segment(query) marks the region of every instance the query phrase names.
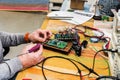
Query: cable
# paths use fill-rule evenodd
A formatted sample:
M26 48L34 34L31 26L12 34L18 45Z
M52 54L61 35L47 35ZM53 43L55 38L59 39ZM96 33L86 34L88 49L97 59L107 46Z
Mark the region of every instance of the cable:
M95 55L94 54L93 63L92 69L94 70L95 60L98 53L102 51L108 51L113 52L117 52L117 50L107 49L104 49L97 51Z
M116 77L112 76L101 76L96 79L97 80L110 80L108 79L116 80L120 80Z
M95 60L96 57L99 52L104 51L114 52L118 52L117 48L116 50L112 49L103 49L101 50L100 50L97 52L96 53L94 56L92 69L94 70ZM105 79L106 78L114 80L120 80L120 79L117 78L119 77L111 76L100 76L95 80Z
M77 31L87 37L95 38L99 38L99 39L103 37L104 35L104 33L100 30L99 29L86 26L81 26L85 28L85 31L83 31L79 29L76 28L79 26L75 26L73 29L79 30ZM100 36L91 36L84 33L86 33L86 29L91 29L89 30L97 31L103 35Z
M73 29L79 30L77 31L82 34L86 37L95 38L99 41L100 40L104 41L105 39L107 42L103 45L103 49L108 49L109 48L110 40L112 40L108 37L104 37L105 34L100 30L99 29L86 26L80 26L84 28L85 28L85 31L83 31L79 29L76 28L79 26L75 26ZM86 35L86 29L90 29L90 30L97 31L100 33L102 34L99 36L91 36L87 34ZM109 40L107 40L107 39L108 39Z
M62 72L53 70L43 67L45 69L50 71L62 74L72 75L77 76L79 76L75 74ZM41 68L42 68L42 66L38 65L35 66L37 66Z
M88 75L92 73L98 76L99 76L98 73L97 73L92 69L81 63L73 59L70 59L78 63L88 70L89 72L89 74Z
M108 61L105 60L108 59L108 58L101 54L97 54L100 55L102 57L107 64L108 66L109 76L110 74L110 67ZM92 46L95 50L95 52L99 51L93 46Z
M44 67L43 67L46 60L50 59L50 58L62 58L62 59L65 59L69 61L75 65L75 67L78 69L78 72L80 74L80 80L82 80L82 74L81 74L81 71L79 68L74 62L76 62L79 63L82 66L87 69L89 72L87 75L91 74L92 73L96 75L99 76L95 71L90 68L86 66L83 64L73 59L66 58L61 56L51 56L51 57L48 57L43 60L41 68L42 68L42 73L45 79L46 80L48 79L46 77L44 72ZM57 72L57 71L54 71L54 72ZM75 61L73 62L73 61ZM52 71L52 70L51 70ZM84 75L85 76L85 75Z
M47 80L47 79L44 72L44 67L43 67L46 60L50 59L51 58L61 58L65 59L69 61L73 64L74 64L74 65L78 70L79 75L80 73L80 80L82 80L81 75L82 77L81 72L81 71L77 65L71 60L70 59L59 56L50 56L52 57L48 57L43 60L42 65L42 73L44 77L45 80Z
M99 29L86 26L81 26L85 28L85 31L83 31L79 29L76 28L79 26L75 26L73 29L79 30L77 31L82 34L86 37L95 38L99 40L97 41L101 40L105 40L108 39L107 42L107 44L106 42L104 46L103 44L103 48L105 49L108 49L109 48L110 40L112 40L108 37L104 37L104 33L100 30ZM102 34L99 36L91 36L84 33L86 33L86 29L89 29L94 31L98 31L98 32Z
M109 49L109 45L111 40L110 37L102 37L100 40L101 40L105 42L105 44L103 45L103 49ZM107 39L109 39L107 40ZM107 42L106 41L107 41Z

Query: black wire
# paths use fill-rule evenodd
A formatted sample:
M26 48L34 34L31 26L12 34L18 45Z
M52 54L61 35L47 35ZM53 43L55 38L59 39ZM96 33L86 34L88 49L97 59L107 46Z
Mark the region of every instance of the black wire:
M88 75L92 73L98 76L99 76L98 73L97 73L92 69L81 63L73 59L71 59L71 60L76 62L83 66L85 68L89 71L89 74Z
M84 68L86 68L89 72L87 75L88 75L92 73L98 76L99 76L98 73L95 72L94 70L79 62L73 59L66 58L61 56L51 56L51 57L48 57L44 59L41 67L42 67L42 72L45 79L45 80L47 80L46 76L46 77L43 69L44 67L43 67L46 60L50 59L50 58L62 58L62 59L65 59L73 63L76 67L78 69L79 75L81 73L81 71L78 66L74 62L76 62L83 66ZM57 72L57 71L54 71L54 72ZM86 76L86 75L83 75ZM81 75L80 78L81 78ZM75 61L73 62L73 61ZM52 71L52 70L51 70ZM68 74L68 73L67 73Z
M97 80L106 80L110 79L115 80L120 80L116 77L112 76L101 76L96 79Z
M78 76L78 75L70 73L61 72L49 69L44 67L44 69L54 72L61 73L59 74L64 74L71 75ZM35 65L37 66L41 68L43 67L39 65Z
M67 58L59 56L50 56L52 57L48 57L43 60L42 65L42 73L44 77L45 80L47 80L47 79L44 72L44 67L43 67L46 60L50 59L51 58L62 58L67 60L74 64L77 69L78 69L78 73L80 74L80 80L82 80L81 75L81 71L77 65L71 60Z
M45 58L42 62L42 65L41 68L42 68L42 73L45 79L45 80L47 80L46 76L45 76L45 73L44 73L44 67L43 67L46 60L50 59L50 58L62 58L62 59L65 59L71 62L71 63L73 63L78 70L79 74L81 75L81 71L79 68L74 62L76 62L83 66L85 68L89 71L89 74L88 75L90 75L92 73L96 75L99 76L98 73L97 73L94 71L94 66L95 66L95 60L98 53L102 51L110 51L110 52L116 52L116 50L112 50L112 49L103 49L98 51L98 52L96 52L96 54L94 55L94 58L93 58L93 65L92 68L90 68L85 65L73 59L66 58L61 56L50 56L50 57ZM100 77L98 77L97 79L102 78L102 77L106 77L107 78L108 77L109 78L109 76L100 76ZM64 74L69 74L69 73L64 73ZM54 71L54 72L58 72L58 71ZM53 70L50 70L50 71L53 71ZM73 74L70 74L70 75L73 75ZM81 76L80 76L80 79L81 79ZM61 73L60 71L59 73ZM73 61L75 61L73 62ZM39 66L40 67L40 66ZM114 76L113 76L114 77Z
M111 49L104 49L97 51L95 55L94 54L93 63L92 70L94 70L95 64L95 60L98 53L102 51L106 51L113 52L117 52L117 50L114 50L114 51Z
M116 52L117 52L117 50L107 49L104 49L97 51L95 55L94 54L93 63L92 70L94 70L95 63L95 59L98 53L102 51L103 51ZM106 78L114 80L119 80L117 77L113 76L100 76L95 80L105 79Z
M102 51L107 51L111 52L115 53L113 52L118 52L117 48L116 50L108 49L103 49L98 51L97 51L95 55L94 56L92 69L94 70L95 60L96 57L98 53ZM100 76L95 80L100 80L100 79L104 80L102 79L108 80L109 79L116 80L120 80L120 79L117 78L119 77L111 76Z
M79 62L73 59L69 59L71 60L78 63L88 70L89 72L89 73L93 73L99 76L97 73L92 70L90 70L92 69ZM45 68L44 69L51 71L60 73L65 74L73 75L75 74L65 73L56 71ZM36 65L36 66L41 67L43 66ZM54 56L53 55L53 57L54 57ZM64 58L64 57L63 56L63 58ZM92 71L93 71L94 72L92 72ZM88 74L87 73L87 75L88 75ZM85 75L84 74L84 76L85 76Z
M104 49L97 51L95 55L94 55L92 68L94 71L95 64L95 60L98 53L102 51L110 51L107 49Z

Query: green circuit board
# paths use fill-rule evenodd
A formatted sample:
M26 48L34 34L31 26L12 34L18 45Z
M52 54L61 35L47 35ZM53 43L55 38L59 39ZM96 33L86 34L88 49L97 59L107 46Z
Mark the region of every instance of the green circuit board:
M58 48L63 49L67 46L67 42L62 41L55 39L51 40L49 40L46 44L50 46L53 46Z

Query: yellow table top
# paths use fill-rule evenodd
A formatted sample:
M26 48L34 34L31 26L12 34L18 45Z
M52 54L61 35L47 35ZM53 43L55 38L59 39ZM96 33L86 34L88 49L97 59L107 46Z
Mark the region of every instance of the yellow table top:
M54 58L49 60L45 63L45 67L50 69L59 71L63 72L67 72L72 74L76 74L76 75L67 75L53 72L46 70L44 70L48 80L80 80L79 76L75 76L77 75L77 70L76 69L73 64L72 65L69 61L61 59ZM82 53L80 57L76 56L74 51L72 49L69 54L70 55L65 55L55 51L44 49L43 54L45 57L54 56L60 56L76 60L77 61L82 63L88 67L90 67L91 69L92 65L93 57L96 51L96 50L100 50L102 46L102 43L91 43L89 40L87 48L83 50L82 49ZM27 69L20 72L17 77L16 80L28 79L35 80L44 80L44 77L43 77L41 68L37 66L33 66L33 67ZM60 29L63 28L70 26L71 27L75 26L75 25L60 21L61 20L51 20L47 18L44 21L42 27L41 25L41 29L47 29L53 31L51 32L55 32ZM108 69L108 65L107 60L104 59L98 55L96 60L95 67L95 71L101 75L109 75L110 73ZM89 21L83 24L81 25L85 25L88 26L93 27L93 21ZM83 72L82 75L83 75L87 72L82 66L78 64L78 65ZM80 40L88 40L88 38L87 38L82 35L80 35ZM91 77L91 78L84 77L82 77L87 79L85 80L95 80L95 78L92 78L92 77L96 77L92 75ZM40 66L42 65L40 64L39 64Z

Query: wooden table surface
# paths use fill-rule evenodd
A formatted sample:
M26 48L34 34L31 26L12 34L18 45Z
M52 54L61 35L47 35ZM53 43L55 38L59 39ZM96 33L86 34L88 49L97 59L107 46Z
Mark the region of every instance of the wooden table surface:
M53 72L46 70L44 70L47 77L47 80L80 80L79 76L78 76L76 68L68 61L67 60L54 58L49 60L45 63L45 67L50 69L59 71L63 72L67 72L72 74L76 74L74 75L67 75ZM43 56L47 57L52 56L60 56L73 59L79 62L81 62L91 68L94 54L95 54L96 50L100 50L102 46L102 43L93 43L89 42L88 45L88 47L82 51L82 55L80 57L76 56L74 51L72 49L69 54L70 55L66 55L62 54L59 52L54 51L45 49L43 51ZM42 72L41 67L35 66L32 67L27 69L26 69L20 72L19 73L16 79L17 80L27 79L34 80L45 80L42 74ZM44 21L42 27L41 25L41 29L47 29L53 31L51 32L56 32L57 30L58 29L59 29L70 26L71 27L75 26L75 25L64 22L57 20L51 20L47 18ZM108 65L104 59L102 57L98 56L97 56L95 68L96 73L97 72L101 75L109 75ZM85 25L88 26L93 27L93 20L92 22L91 20L87 22L81 25ZM82 35L80 35L80 39L81 41L84 40L88 40L88 38L87 38ZM87 79L86 80L95 80L95 78L89 78ZM84 67L83 69L79 64L80 69L84 71ZM82 73L83 75L87 72L86 71ZM96 76L91 75L94 77ZM41 64L38 65L41 66ZM83 77L85 78L87 77Z

